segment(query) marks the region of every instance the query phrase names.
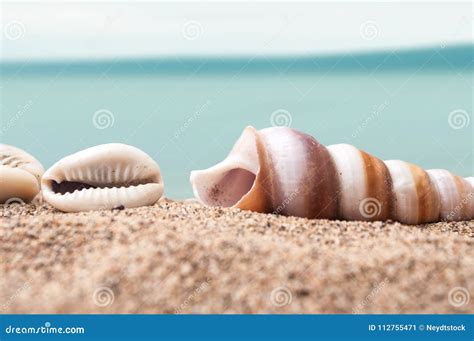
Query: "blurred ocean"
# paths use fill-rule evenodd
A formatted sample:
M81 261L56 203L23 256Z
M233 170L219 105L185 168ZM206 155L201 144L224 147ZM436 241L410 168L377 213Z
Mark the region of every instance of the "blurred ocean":
M186 198L192 195L188 179L191 170L209 167L224 158L246 125L262 128L277 124L285 124L313 135L323 144L351 143L383 159L401 159L416 163L426 168L446 168L465 176L474 175L473 60L473 45L365 54L348 54L307 57L263 58L183 58L131 60L2 63L1 68L1 142L24 148L39 159L46 168L64 156L90 146L111 142L120 142L137 146L151 155L160 165L164 175L166 196L174 198Z

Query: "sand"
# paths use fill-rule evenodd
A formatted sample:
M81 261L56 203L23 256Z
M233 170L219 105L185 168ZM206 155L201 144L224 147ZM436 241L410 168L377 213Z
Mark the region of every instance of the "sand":
M72 214L61 213L45 205L11 205L0 208L0 313L349 313L474 313L474 298L469 300L469 294L474 292L474 222L440 223L421 226L407 226L391 222L364 223L305 219L252 213L233 209L207 208L198 204L163 200L152 207Z

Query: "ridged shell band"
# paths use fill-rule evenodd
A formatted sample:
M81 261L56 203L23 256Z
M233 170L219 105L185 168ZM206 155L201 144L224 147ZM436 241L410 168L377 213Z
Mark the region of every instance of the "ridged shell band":
M402 161L394 160L385 162L350 145L342 144L325 147L310 136L286 127L269 128L258 131L251 127L247 127L229 155L224 161L206 170L192 172L191 180L195 196L209 206L231 206L263 213L274 213L311 218L358 220L385 220L390 219L409 224L427 223L443 220L465 220L474 218L474 187L472 178L464 179L444 170L432 170L426 171L415 165Z

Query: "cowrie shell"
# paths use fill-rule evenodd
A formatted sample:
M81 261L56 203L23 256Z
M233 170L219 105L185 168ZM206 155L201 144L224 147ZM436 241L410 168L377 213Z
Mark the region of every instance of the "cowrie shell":
M44 170L40 162L31 155L21 149L5 144L0 144L0 203L21 202L30 202L40 191L40 180Z
M164 186L159 167L148 155L139 149L125 144L112 143L95 146L65 157L59 161L46 171L42 178L42 188L43 198L54 207L65 212L74 212L111 209L120 207L129 208L151 205L157 202L163 193Z

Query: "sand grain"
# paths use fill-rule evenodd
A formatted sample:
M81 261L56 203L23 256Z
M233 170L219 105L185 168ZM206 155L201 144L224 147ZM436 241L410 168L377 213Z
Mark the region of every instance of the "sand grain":
M259 214L232 209L207 208L191 202L181 203L162 199L156 206L131 209L71 214L61 213L45 205L12 205L0 208L0 309L6 313L355 313L474 313L474 299L458 307L450 303L448 296L452 288L461 287L474 294L474 222L440 223L417 227L388 222L367 223L315 220Z

